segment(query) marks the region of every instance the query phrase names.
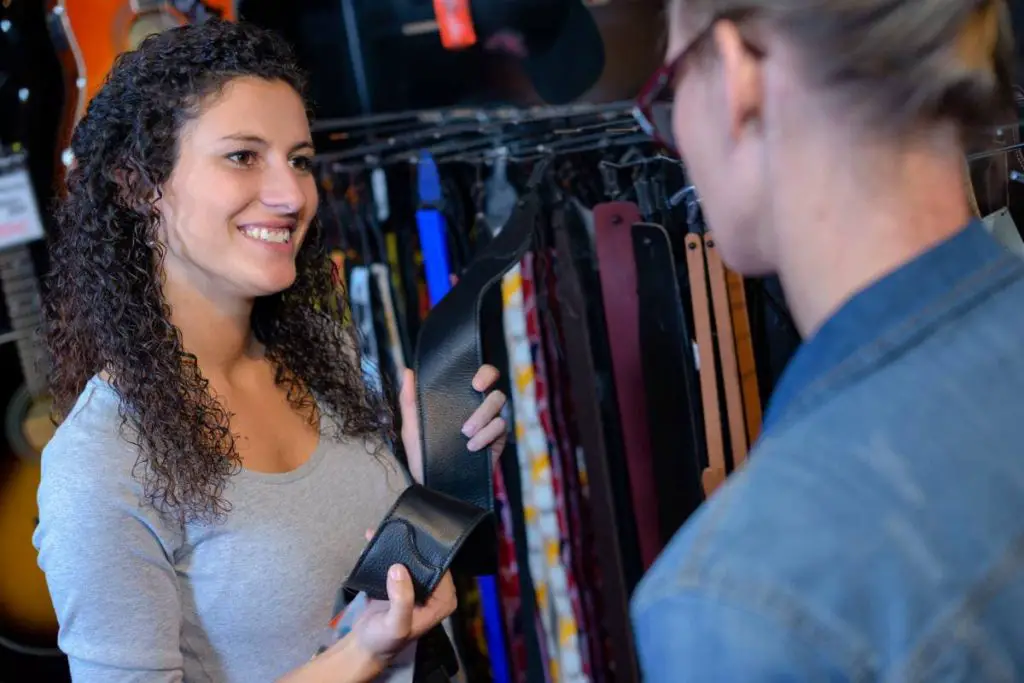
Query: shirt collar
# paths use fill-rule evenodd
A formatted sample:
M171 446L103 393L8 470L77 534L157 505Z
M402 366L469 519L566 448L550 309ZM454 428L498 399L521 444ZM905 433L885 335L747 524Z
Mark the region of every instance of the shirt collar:
M779 422L802 391L862 347L913 315L954 288L959 281L1007 254L1006 250L989 235L980 220L974 220L964 229L870 285L852 297L818 329L814 335L800 346L786 367L768 403L762 429L766 431Z

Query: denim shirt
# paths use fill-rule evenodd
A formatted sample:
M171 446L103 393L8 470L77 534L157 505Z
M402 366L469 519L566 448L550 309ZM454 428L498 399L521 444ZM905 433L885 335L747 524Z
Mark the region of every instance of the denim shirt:
M746 464L678 532L635 591L631 609L639 656L646 682L1018 681L1024 679L1024 263L995 242L978 221L854 296L801 347L788 366L768 407L763 431Z

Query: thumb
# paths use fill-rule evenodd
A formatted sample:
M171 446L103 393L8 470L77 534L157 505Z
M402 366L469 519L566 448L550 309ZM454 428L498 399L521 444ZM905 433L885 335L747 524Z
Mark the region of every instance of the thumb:
M404 640L411 635L413 611L415 606L415 596L411 580L406 568L399 564L395 564L388 570L387 585L389 608L385 617L391 637Z

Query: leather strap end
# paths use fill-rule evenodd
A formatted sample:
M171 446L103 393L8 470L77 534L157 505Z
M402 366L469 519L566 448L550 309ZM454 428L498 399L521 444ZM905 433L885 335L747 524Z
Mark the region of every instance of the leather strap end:
M361 554L344 585L346 591L352 593L365 592L370 599L387 600L387 572L393 564L402 564L407 568L413 582L417 604L423 604L436 587L467 540L490 513L466 502L426 488L414 483L400 495Z

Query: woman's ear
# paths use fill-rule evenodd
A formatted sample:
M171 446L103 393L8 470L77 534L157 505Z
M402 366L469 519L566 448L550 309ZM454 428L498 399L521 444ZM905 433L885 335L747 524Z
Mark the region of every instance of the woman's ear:
M713 36L720 60L730 134L735 139L739 138L748 124L761 119L762 115L764 94L762 61L748 49L736 23L722 20L718 22L713 31Z

